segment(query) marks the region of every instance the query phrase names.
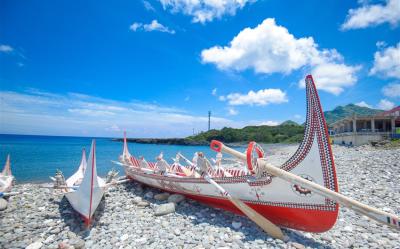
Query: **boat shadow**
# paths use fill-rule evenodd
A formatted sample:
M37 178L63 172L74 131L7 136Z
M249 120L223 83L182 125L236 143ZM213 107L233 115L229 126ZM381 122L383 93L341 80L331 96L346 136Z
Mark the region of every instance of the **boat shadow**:
M241 238L239 239L243 242L248 242L257 243L258 240L267 241L272 241L273 239L269 236L260 228L252 222L249 218L226 211L222 209L211 207L194 200L186 199L177 205L175 212L181 215L189 218L190 222L194 225L209 225L221 228L228 228L233 231L241 233ZM146 193L151 192L156 194L165 192L158 189L135 182L129 182L121 185L126 191L133 191L137 197L138 195L150 203L158 205L167 203L167 201L161 201L146 197ZM319 242L312 238L313 237L306 236L301 232L289 229L282 229L287 237L287 243L292 242L300 243L307 247L316 248L333 248L330 246ZM243 225L239 228L232 227L232 222L236 223L240 222Z
M106 205L105 197L102 198L93 216L91 223L89 227L86 226L83 217L79 213L75 211L65 196L63 196L59 203L59 213L61 218L64 222L66 226L68 226L71 232L75 233L76 236L83 238L87 236L90 232L90 229L98 226L98 222L101 218L103 216Z

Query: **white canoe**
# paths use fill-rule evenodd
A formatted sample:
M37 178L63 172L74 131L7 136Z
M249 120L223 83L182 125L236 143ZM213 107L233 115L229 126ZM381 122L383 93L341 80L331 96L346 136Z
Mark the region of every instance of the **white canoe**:
M0 193L3 193L8 192L11 190L14 177L12 174L10 166L10 155L8 155L7 158L6 163L3 170L0 174Z
M95 140L93 140L89 158L87 164L86 161L85 150L83 150L82 160L80 165L77 171L70 177L66 181L67 188L65 194L72 207L84 218L85 224L90 225L91 220L93 215L99 204L103 196L105 189L105 181L97 176L96 161L96 156L95 152L96 146Z

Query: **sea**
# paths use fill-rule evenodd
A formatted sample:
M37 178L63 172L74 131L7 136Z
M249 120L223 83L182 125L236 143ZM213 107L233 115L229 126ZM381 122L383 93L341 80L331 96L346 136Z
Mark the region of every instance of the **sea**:
M0 134L0 170L2 170L1 164L5 164L7 155L10 154L11 162L11 169L17 183L25 183L29 182L36 183L50 182L49 176L54 176L57 169L61 170L66 178L73 174L77 169L80 163L83 148L85 148L88 156L91 144L93 138L83 137L49 136L23 135L8 135ZM215 153L207 146L190 146L168 145L150 144L128 143L130 153L135 156L144 156L147 161L155 161L155 159L162 151L164 154L164 158L171 163L177 152L180 152L188 158L192 160L194 153L200 151L204 152L207 157L215 157ZM96 155L98 176L105 177L112 168L120 172L119 176L125 174L120 166L112 163L112 161L117 161L120 154L122 154L123 142L114 141L110 138L94 138L96 141Z

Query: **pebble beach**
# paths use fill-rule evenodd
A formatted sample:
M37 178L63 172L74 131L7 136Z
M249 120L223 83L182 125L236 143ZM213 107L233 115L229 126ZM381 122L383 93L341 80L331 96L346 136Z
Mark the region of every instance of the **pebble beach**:
M283 229L287 237L285 241L272 239L247 218L201 204L178 195L170 195L134 182L129 182L111 188L107 192L97 211L91 229L86 229L80 217L73 210L66 199L51 189L41 188L39 184L16 184L12 191L20 191L25 194L10 197L6 209L0 212L0 248L78 248L233 248L400 248L400 233L384 225L379 224L346 208L341 208L337 223L330 231L320 234L315 234L287 229ZM333 145L333 149L338 177L340 192L361 202L400 216L400 148L386 149L376 148L369 145L351 148ZM296 149L295 145L279 146L268 153L272 163L280 164L290 157ZM0 207L6 203L0 202Z

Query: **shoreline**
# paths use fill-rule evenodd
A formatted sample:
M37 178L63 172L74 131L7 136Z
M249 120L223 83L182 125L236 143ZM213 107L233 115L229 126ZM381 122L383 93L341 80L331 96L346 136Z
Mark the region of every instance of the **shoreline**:
M43 248L58 248L60 244L74 246L69 248L189 248L327 248L346 248L350 247L363 248L396 248L400 241L398 232L361 216L346 208L340 208L340 214L334 227L325 233L317 234L287 229L283 229L289 240L285 242L273 239L267 235L247 218L201 204L186 198L175 205L175 211L165 215L156 215L157 210L169 201L159 199L160 191L134 182L129 182L109 189L96 212L91 230L86 230L81 219L70 206L66 199L59 195L52 194L53 190L39 188L40 184L22 183L15 185L13 191L23 191L28 193L10 197L7 210L0 211L0 248L24 248L35 243ZM333 146L340 190L343 194L369 205L399 215L400 213L400 161L400 148L383 150L368 146L350 148L339 146ZM298 146L284 146L275 148L268 153L270 160L275 162L284 161L294 153Z

